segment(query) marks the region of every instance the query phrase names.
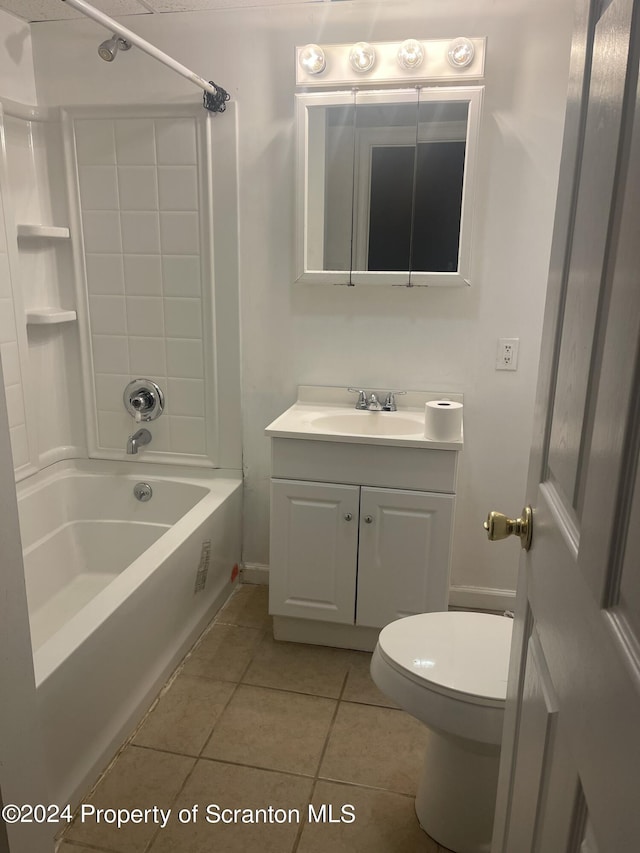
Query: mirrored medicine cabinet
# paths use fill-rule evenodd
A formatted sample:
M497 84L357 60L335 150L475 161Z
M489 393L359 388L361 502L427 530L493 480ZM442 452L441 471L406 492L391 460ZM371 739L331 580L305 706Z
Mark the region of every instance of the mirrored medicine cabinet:
M483 87L420 88L379 91L339 91L297 94L297 281L302 283L411 285L469 285L471 235L479 118Z

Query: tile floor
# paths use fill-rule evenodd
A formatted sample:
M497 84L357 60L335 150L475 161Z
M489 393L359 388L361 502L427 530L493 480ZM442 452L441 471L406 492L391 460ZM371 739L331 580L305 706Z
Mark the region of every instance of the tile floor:
M267 609L267 587L241 585L179 667L150 710L84 804L100 809L172 809L164 829L149 815L146 822L116 827L87 813L84 822L77 817L64 834L58 853L255 853L448 853L419 829L412 803L422 759L425 732L421 724L400 710L377 690L368 673L370 655L362 652L275 642ZM293 818L281 823L211 823L206 818L209 803L225 809L282 809ZM322 804L332 804L334 819L346 803L356 808L353 823L308 822L308 805L312 803L318 815ZM285 813L272 812L275 821Z

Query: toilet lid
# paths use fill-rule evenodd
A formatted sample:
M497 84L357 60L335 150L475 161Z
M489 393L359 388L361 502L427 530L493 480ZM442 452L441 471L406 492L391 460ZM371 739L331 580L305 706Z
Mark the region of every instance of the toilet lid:
M381 651L391 664L415 680L427 682L433 688L493 700L505 700L513 619L501 616L470 612L434 612L402 618L386 626L379 635L378 644Z

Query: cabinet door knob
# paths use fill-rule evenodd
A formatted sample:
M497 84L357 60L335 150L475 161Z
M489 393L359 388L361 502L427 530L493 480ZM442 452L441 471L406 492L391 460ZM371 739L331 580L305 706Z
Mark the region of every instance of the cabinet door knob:
M366 515L364 519L367 524L371 524L373 521L373 517L369 515Z
M346 521L351 521L353 517L352 513L349 512L344 515L345 522Z

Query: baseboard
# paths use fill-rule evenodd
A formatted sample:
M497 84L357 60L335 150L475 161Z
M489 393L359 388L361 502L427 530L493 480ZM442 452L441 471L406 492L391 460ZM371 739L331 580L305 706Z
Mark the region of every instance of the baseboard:
M269 565L253 563L244 563L240 571L240 582L244 583L262 585L269 585Z
M499 611L512 610L515 602L515 591L502 589L460 586L451 586L448 604L452 607Z

